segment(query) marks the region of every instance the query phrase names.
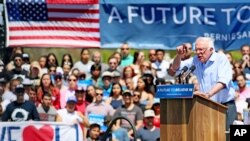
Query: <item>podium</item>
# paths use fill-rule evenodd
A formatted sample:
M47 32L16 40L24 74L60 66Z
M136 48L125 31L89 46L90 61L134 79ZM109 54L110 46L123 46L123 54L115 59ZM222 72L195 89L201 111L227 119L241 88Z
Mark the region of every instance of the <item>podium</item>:
M226 141L225 127L226 119L226 113L227 107L221 104L212 101L208 99L198 95L194 95L193 98L178 98L164 99L160 99L160 103L161 112L160 110L161 118L160 117L161 126L160 137L161 141Z

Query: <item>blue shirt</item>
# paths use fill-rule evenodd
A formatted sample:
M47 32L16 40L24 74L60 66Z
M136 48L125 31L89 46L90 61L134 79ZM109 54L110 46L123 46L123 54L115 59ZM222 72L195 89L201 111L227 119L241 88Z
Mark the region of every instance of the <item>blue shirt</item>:
M228 102L234 99L235 91L234 86L233 88L232 73L232 68L227 58L224 54L221 54L214 52L210 57L206 63L202 63L198 58L199 57L195 56L194 57L184 61L182 61L179 70L181 70L185 65L189 68L193 65L195 65L196 69L194 70L193 74L196 75L199 83L201 93L202 92L209 92L215 85L215 84L219 82L225 84L225 88L224 88L210 98L211 99L219 103L223 103Z

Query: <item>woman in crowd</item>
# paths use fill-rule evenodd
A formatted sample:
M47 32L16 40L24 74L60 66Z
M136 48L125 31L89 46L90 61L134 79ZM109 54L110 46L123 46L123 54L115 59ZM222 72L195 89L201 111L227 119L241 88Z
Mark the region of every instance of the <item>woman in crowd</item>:
M63 54L61 65L61 67L62 69L64 64L68 64L70 66L70 70L72 68L74 64L73 61L72 56L68 53L64 53L66 54Z
M56 109L60 109L60 93L59 89L55 87L52 83L51 79L50 74L46 73L42 75L40 83L40 87L39 87L37 92L38 96L38 101L41 102L42 98L42 96L45 92L50 93L52 97L52 101L53 105Z
M154 99L153 94L148 92L147 90L146 92L146 87L149 87L147 86L146 85L146 81L147 81L144 77L140 77L138 80L137 85L136 91L137 89L141 94L141 96L140 103L145 105L145 109L150 109L152 107Z
M106 103L111 105L114 109L116 109L122 106L123 102L122 95L123 90L122 92L122 88L121 84L117 83L113 83L112 86L112 90L110 94L110 96L106 101Z
M61 67L59 66L57 57L56 56L54 53L50 53L47 55L46 62L46 67L49 69L51 65L55 65L56 67L56 72L63 74L63 71Z

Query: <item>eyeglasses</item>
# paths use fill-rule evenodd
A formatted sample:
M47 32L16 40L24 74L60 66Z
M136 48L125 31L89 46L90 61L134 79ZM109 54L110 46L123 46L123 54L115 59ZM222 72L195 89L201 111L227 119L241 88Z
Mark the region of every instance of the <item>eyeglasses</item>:
M96 93L96 96L101 95L99 96L103 96L103 93Z
M200 53L204 54L208 48L208 47L204 48L195 49L195 53Z
M76 82L78 80L74 79L69 79L67 80L71 82L72 81Z
M121 50L129 50L129 48L121 48Z

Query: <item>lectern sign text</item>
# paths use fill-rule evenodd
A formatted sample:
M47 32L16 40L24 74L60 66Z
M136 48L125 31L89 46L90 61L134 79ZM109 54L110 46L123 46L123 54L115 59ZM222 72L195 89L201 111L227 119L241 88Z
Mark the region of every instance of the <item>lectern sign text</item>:
M192 98L193 96L194 85L192 84L185 84L183 85L158 85L157 88L156 97L159 98Z

